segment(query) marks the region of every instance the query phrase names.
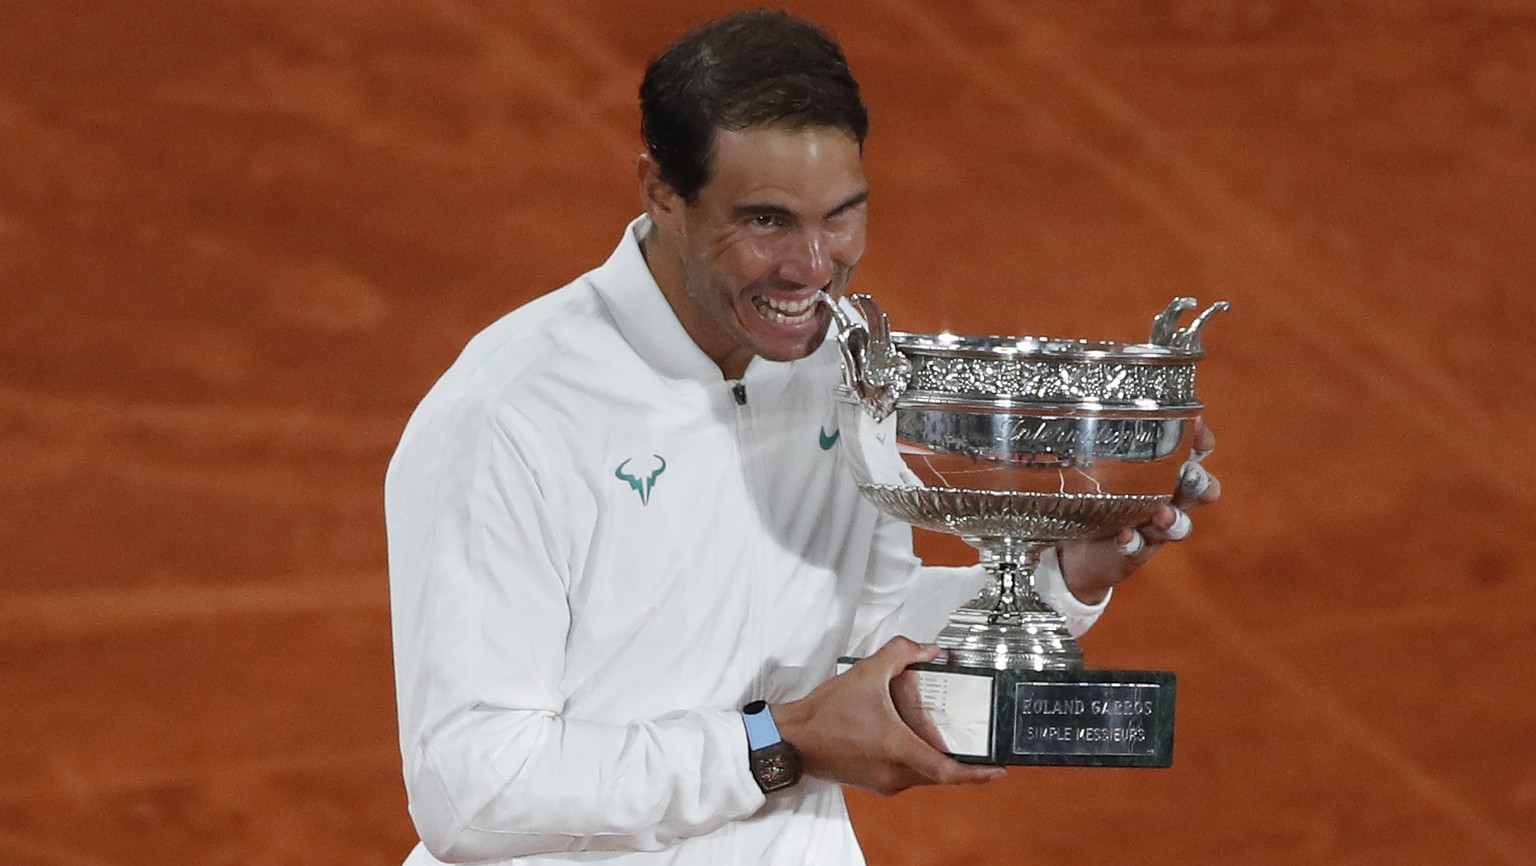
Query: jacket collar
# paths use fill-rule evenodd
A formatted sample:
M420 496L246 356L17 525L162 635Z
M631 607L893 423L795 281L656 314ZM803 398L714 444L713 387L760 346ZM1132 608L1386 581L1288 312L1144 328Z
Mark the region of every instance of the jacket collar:
M617 247L607 261L590 274L593 285L614 318L622 336L651 367L669 378L694 380L707 383L724 381L717 365L698 346L686 331L660 289L641 252L640 241L653 229L649 216L642 215L630 223Z

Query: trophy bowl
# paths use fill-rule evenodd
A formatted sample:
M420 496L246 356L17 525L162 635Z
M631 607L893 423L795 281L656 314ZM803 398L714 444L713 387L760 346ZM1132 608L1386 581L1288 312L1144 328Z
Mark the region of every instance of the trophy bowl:
M1201 404L1195 397L1195 367L1204 354L1200 336L1209 317L1230 305L1218 301L1181 328L1178 319L1197 305L1192 298L1176 298L1155 318L1148 342L1135 344L1049 338L893 333L874 299L857 294L848 300L863 324L832 303L844 364L844 383L837 388L839 424L854 476L863 494L888 515L926 529L958 535L981 551L981 562L993 579L978 597L955 611L937 640L951 665L1000 669L1073 670L1083 667L1082 653L1061 616L1038 599L1032 580L1041 552L1062 540L1107 537L1147 521L1171 500L1189 455Z
M1195 398L1195 367L1204 354L1200 335L1210 317L1230 305L1218 301L1180 328L1180 317L1197 306L1193 298L1176 298L1154 320L1148 341L1134 344L1048 338L892 333L880 307L868 295L852 295L846 309L822 294L835 319L845 375L835 394L843 454L862 493L884 513L918 527L957 535L978 549L988 579L980 593L951 614L936 640L944 653L932 664L914 665L924 708L956 759L982 763L1160 767L1171 765L1176 677L1172 672L1085 670L1082 652L1061 615L1041 600L1034 587L1041 553L1063 540L1108 537L1147 521L1172 499L1191 451L1201 405Z

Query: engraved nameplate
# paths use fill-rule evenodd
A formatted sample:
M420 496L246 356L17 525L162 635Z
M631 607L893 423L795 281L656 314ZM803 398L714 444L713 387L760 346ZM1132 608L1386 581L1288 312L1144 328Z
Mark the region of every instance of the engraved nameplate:
M916 673L923 707L943 738L947 752L961 762L990 764L1167 767L1172 761L1176 676L1170 672L1088 670L1066 671L992 670L936 664L917 664L908 668ZM837 673L845 672L856 659L840 658Z
M1159 699L1160 683L1049 683L1027 682L1015 684L1015 716L1013 750L1014 754L1154 755L1157 745L1149 728L1162 703Z

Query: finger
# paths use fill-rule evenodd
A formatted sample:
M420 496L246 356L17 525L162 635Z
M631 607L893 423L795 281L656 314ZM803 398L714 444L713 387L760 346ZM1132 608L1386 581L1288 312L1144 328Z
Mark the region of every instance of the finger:
M927 744L940 751L948 751L947 744L939 728L933 721L922 702L917 672L907 670L897 676L892 682L892 698L897 714L902 721Z
M987 765L968 764L952 760L953 769L941 781L945 784L962 784L979 785L1001 780L1007 776L1006 768Z
M1163 533L1174 524L1177 518L1178 510L1175 506L1165 505L1145 523L1138 527L1150 540L1161 540Z
M934 644L920 644L902 636L896 636L889 641L875 653L864 660L860 664L869 664L885 673L886 679L891 679L911 664L930 662L937 658L941 648Z
M1164 534L1165 539L1169 541L1176 541L1185 539L1192 530L1192 522L1187 512L1182 509L1176 509L1177 513L1175 521Z
M1137 529L1131 528L1122 531L1117 538L1117 548L1121 555L1128 557L1135 557L1146 548L1145 537Z
M1216 501L1221 496L1221 484L1217 477L1192 459L1184 464L1175 498L1175 504L1182 508L1198 507Z
M1184 464L1181 470L1179 485L1179 491L1190 496L1198 497L1206 491L1215 480L1214 476L1196 461L1192 459Z
M1003 777L1007 773L1003 768L991 765L963 763L919 740L915 734L909 734L908 745L894 757L897 764L904 766L906 770L930 784L983 784Z
M910 781L897 787L906 787L912 784L984 784L1001 778L1007 774L1003 768L986 765L972 765L956 761L947 754L947 747L939 730L931 721L919 701L897 699L896 704L902 720L908 723L909 729L897 734L897 751L892 757L895 766L901 767ZM915 675L905 672L898 680L909 680L915 683Z
M913 771L936 784L984 784L1004 778L1007 774L1006 769L998 766L961 763L936 750L928 750L915 756L910 766Z
M922 705L917 672L905 670L892 680L891 696L898 715L910 730L902 737L906 742L897 761L932 784L983 784L1003 777L1007 773L1003 768L986 765L972 765L957 761L946 754L948 749L941 732ZM928 648L934 645L916 645Z
M1197 463L1202 461L1214 451L1216 444L1216 438L1213 432L1204 424L1203 419L1198 419L1192 444L1192 460Z
M1172 520L1165 523L1161 520L1156 519L1151 523L1144 525L1138 529L1151 542L1181 541L1188 536L1192 530L1192 522L1187 513L1181 509L1174 507L1170 507L1164 511L1172 514ZM1160 514L1159 519L1165 516Z
M1127 575L1147 562L1161 547L1163 543L1159 536L1147 531L1148 527L1144 526L1123 531L1116 541L1121 543L1117 544L1118 551L1122 557Z

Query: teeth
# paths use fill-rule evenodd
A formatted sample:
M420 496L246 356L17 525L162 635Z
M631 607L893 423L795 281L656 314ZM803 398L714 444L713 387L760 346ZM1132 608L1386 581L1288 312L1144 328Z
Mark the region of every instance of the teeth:
M755 304L764 315L772 321L782 324L797 324L805 321L813 316L816 302L815 296L799 300L781 299L769 299L758 295L754 300Z
M781 301L776 303L772 301L768 301L769 305L778 311L792 315L798 314L803 312L814 304L814 298L808 298L798 301Z

